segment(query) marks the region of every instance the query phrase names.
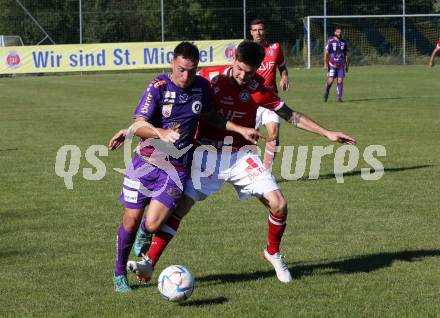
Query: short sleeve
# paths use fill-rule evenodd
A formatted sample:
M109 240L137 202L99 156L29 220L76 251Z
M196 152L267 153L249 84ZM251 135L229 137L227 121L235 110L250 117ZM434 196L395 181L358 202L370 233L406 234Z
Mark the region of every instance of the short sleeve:
M202 108L202 113L206 113L212 111L213 108L212 101L213 100L211 86L209 81L204 78L203 77L202 92L202 103L203 107Z
M280 44L278 44L279 48L279 53L278 51L277 59L276 61L278 66L280 67L285 66L286 63L285 60L282 48Z
M284 104L284 103L276 94L272 89L268 87L263 85L257 92L255 95L255 100L256 104L262 107L275 111L280 109Z
M148 85L140 99L134 112L132 117L143 117L150 121L159 103L158 102L160 93L159 88L154 87L155 83L154 81Z

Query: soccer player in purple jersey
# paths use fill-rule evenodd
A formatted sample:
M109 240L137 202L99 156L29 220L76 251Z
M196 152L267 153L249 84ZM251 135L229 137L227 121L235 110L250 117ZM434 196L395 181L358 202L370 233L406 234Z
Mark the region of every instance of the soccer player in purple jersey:
M124 216L116 237L116 253L114 277L114 287L117 292L124 293L133 291L127 281L127 260L146 206L149 205L146 215L147 219L143 231L160 235L160 231L168 231L161 226L170 216L182 194L183 187L189 174L188 163L192 156L191 151L185 151L192 147L200 115L216 125L239 133L248 140L255 141L259 133L254 129L245 128L226 120L217 114L211 106L211 91L209 82L196 74L199 58L199 52L196 46L188 42L182 42L175 49L171 65L172 69L170 74L161 74L148 85L134 112L135 122L128 130L121 131L121 135L112 138L109 144L109 149L115 149L120 147L126 135L132 133L141 138L142 142L138 145L133 159L125 174L121 193L119 198L124 206Z
M343 31L341 27L336 27L333 38L329 39L326 45L325 52L323 60L324 64L324 68L327 72L327 79L325 87L324 98L324 102L327 102L329 94L329 92L335 78L337 78L337 102L342 102L343 84L344 79L349 67L348 50L347 42L342 38L343 34Z

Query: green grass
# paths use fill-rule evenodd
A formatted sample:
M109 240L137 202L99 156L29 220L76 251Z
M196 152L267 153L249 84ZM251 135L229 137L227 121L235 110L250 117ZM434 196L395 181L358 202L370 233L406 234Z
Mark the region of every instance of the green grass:
M353 67L347 77L343 104L334 103L334 89L327 105L321 101L325 73L319 69L289 71L293 83L290 92L282 94L288 105L309 115L326 127L345 131L358 138L361 157L364 147L373 144L385 145L388 156L379 159L385 166L385 175L379 181L364 181L358 171L369 166L363 159L341 185L333 177L333 155L324 157L319 180L310 180L286 181L280 177L281 155L276 160L274 172L289 203L288 226L281 246L296 280L287 286L278 282L271 267L263 261L261 256L266 237L267 213L255 198L241 203L230 186L195 207L182 224L178 234L157 265L154 280L162 269L171 264L183 264L196 276L197 287L191 299L180 305L163 302L154 284L139 288L130 296L115 295L112 284L115 233L122 217L122 209L117 199L123 177L112 169L123 167L122 152L113 153L101 158L107 168L106 176L100 181L86 181L81 170L92 166L84 158L85 150L92 144L104 145L116 130L129 124L134 107L151 74L115 74L80 76L21 77L0 79L0 198L0 316L143 317L436 317L440 311L440 249L439 245L440 209L440 120L440 68L428 69L422 66L394 67ZM78 145L82 153L80 171L73 177L74 189L68 191L54 169L57 150L64 144ZM327 140L282 124L281 145L328 145Z

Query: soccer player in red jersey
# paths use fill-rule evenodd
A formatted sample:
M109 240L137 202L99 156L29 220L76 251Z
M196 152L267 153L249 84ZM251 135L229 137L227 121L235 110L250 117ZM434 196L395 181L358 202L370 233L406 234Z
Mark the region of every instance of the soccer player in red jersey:
M278 42L270 43L266 40L266 26L264 21L260 19L254 19L250 24L250 33L253 41L263 46L265 50L265 55L263 61L256 72L264 78L264 84L273 89L277 93L276 77L277 69L279 70L281 77L279 84L279 87L284 91L288 90L290 86L288 76L288 72L281 45ZM261 107L257 109L256 126L257 130L261 125L265 125L268 132L268 139L266 143L263 163L266 168L270 167L274 159L276 148L279 143L279 129L280 121L279 117L274 111Z
M434 65L434 61L436 56L440 51L440 39L439 37L437 44L432 53L431 57L429 61L429 66L433 67Z
M201 118L196 138L196 144L200 146L194 152L190 179L186 182L183 196L174 213L164 224L164 230L155 235L149 251L140 262L130 261L130 270L144 278L151 277L154 266L178 229L181 219L188 213L194 204L219 191L226 182L232 183L240 199L245 199L251 196L256 196L269 211L268 220L267 246L263 251L264 258L273 265L279 281L286 283L291 281L292 277L286 263L280 253L280 244L286 226L287 212L287 203L273 176L263 165L254 145L239 135L210 125ZM213 77L212 69L203 69L198 73L211 81L213 104L216 110L228 120L238 125L246 127L254 127L257 108L261 106L274 111L291 125L321 135L331 141L336 141L355 145L356 140L341 132L332 131L324 128L305 115L290 108L269 88L264 85L264 79L256 73L265 55L263 47L255 42L243 41L237 48L234 64Z

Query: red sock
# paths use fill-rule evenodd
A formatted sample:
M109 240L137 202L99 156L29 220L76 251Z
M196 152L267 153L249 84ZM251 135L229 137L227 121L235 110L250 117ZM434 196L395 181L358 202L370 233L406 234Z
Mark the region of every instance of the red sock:
M169 243L176 233L180 223L181 219L173 214L172 214L165 223L154 236L149 250L147 256L151 259L153 267L158 261L161 255Z
M263 162L264 167L267 169L269 169L274 159L276 148L276 141L274 140L266 143L265 148L265 152Z
M286 227L286 221L287 215L280 216L276 216L269 212L268 223L268 240L266 249L268 253L272 255L279 252L279 248L280 244L284 231Z

